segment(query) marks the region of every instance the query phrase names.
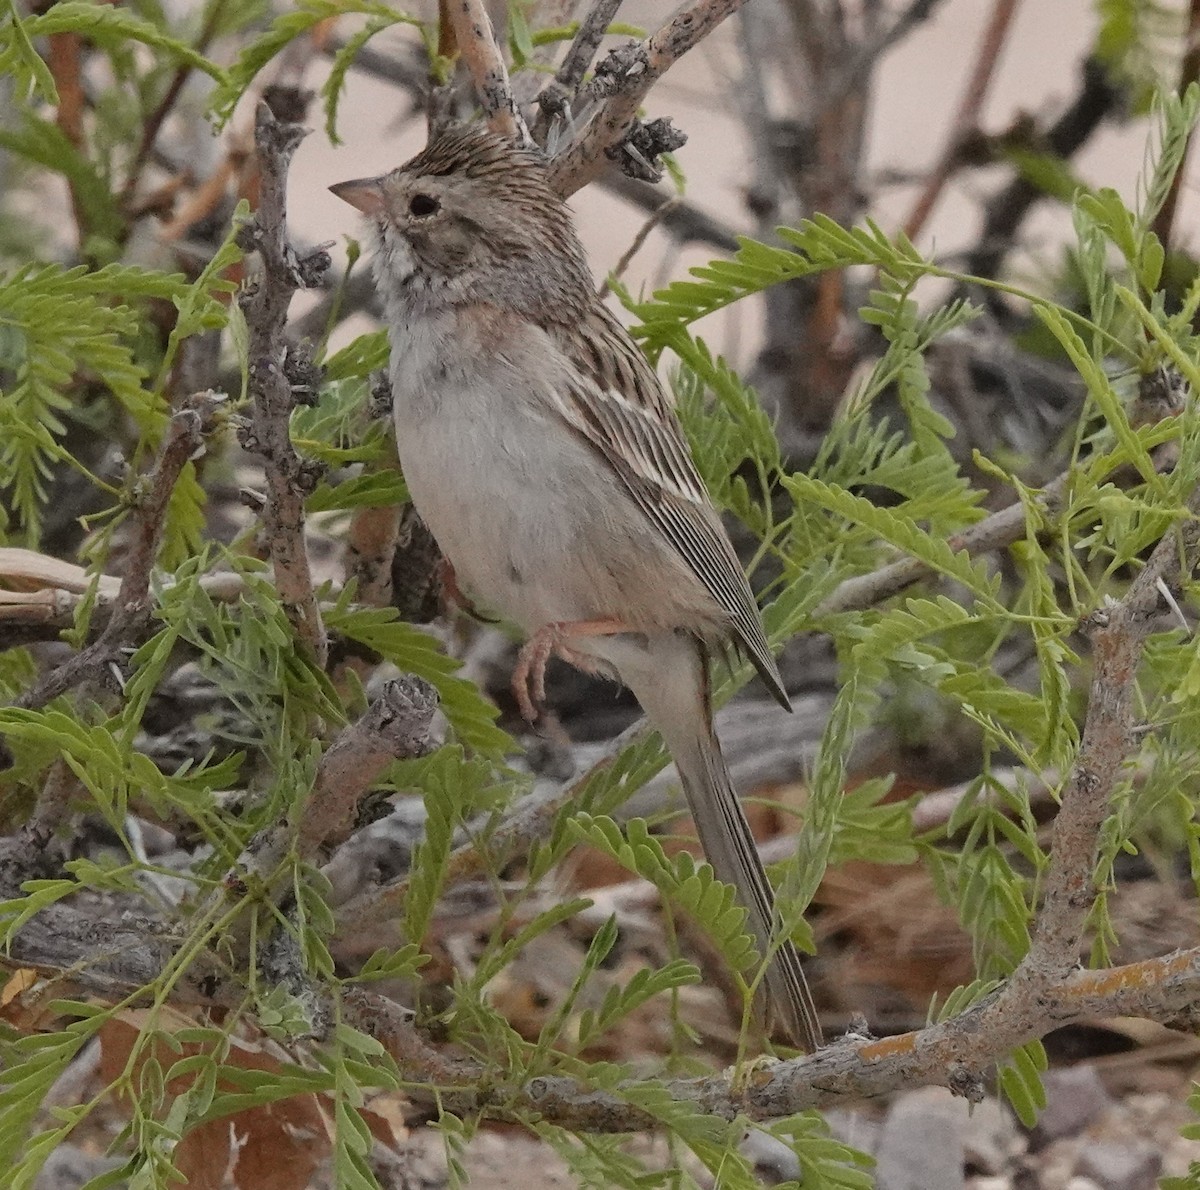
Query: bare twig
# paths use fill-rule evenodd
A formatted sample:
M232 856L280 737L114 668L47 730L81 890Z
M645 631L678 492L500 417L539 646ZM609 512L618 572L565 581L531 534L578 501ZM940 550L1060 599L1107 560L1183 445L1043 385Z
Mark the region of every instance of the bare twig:
M605 33L620 7L622 0L597 0L581 24L551 83L539 97L539 112L533 134L538 143L544 143L552 118L561 114L568 117L571 103Z
M1074 972L1048 988L1022 1013L1007 1010L998 991L952 1019L881 1041L849 1037L802 1058L773 1064L756 1063L752 1079L737 1071L661 1084L667 1095L720 1118L774 1119L916 1085L944 1085L974 1100L983 1095L983 1071L1014 1049L1060 1026L1095 1017L1134 1016L1169 1022L1192 1010L1200 995L1200 948L1109 969ZM657 1128L657 1122L616 1092L601 1092L567 1077L543 1076L518 1084L470 1060L448 1056L428 1042L396 1003L363 988L351 988L341 993L341 1019L378 1039L396 1061L410 1097L456 1113L511 1118L533 1112L561 1126L592 1132L626 1132ZM34 968L53 981L52 994L116 1002L152 986L179 946L153 919L98 924L91 915L61 904L42 910L15 934L0 966ZM224 966L202 952L171 986L171 1003L231 1007L244 999L244 989ZM313 983L318 1016L334 1020L332 994Z
M595 4L581 24L555 76L555 81L568 92L576 91L607 29L619 10L622 0L596 0Z
M1120 102L1121 92L1109 78L1106 67L1090 57L1083 63L1081 88L1075 99L1047 131L1043 142L1047 151L1065 160L1070 159L1090 138ZM969 256L965 272L990 278L997 276L1005 258L1017 242L1016 234L1030 209L1044 194L1033 182L1019 176L986 203L984 224L977 247Z
M451 22L458 51L470 75L487 124L492 131L525 144L531 143L530 133L515 101L506 66L488 12L482 0L443 0L443 12Z
M1093 674L1080 748L1062 793L1061 807L1054 821L1049 869L1045 877L1043 900L1029 953L1004 990L1005 999L1040 995L1045 987L1061 979L1077 962L1085 922L1095 897L1093 876L1102 826L1110 811L1112 794L1123 767L1133 753L1136 740L1132 707L1138 670L1146 640L1164 606L1158 584L1164 581L1175 591L1194 566L1200 535L1200 521L1192 519L1162 539L1122 600L1093 614L1088 625L1092 641ZM1200 498L1194 496L1188 505L1194 515L1200 507Z
M675 201L671 204L662 190L639 180L618 172L610 172L596 182L601 188L624 199L645 212L661 212L661 226L680 244L704 244L723 252L734 253L739 249L736 230L731 226L715 218L695 205L675 196Z
M606 297L610 290L610 280L619 280L623 275L634 258L644 245L651 232L658 226L679 203L678 198L672 197L663 202L644 222L629 247L618 261L614 268L599 287L598 293L601 298Z
M314 283L328 267L329 256L322 248L305 260L298 260L288 241L286 219L286 179L291 157L307 131L299 125L277 120L267 103L261 102L256 112L255 139L261 170L261 195L249 246L259 250L263 271L258 285L242 294L249 330L250 388L254 403L252 423L241 444L263 457L268 496L263 515L278 593L302 643L317 666L324 666L326 654L325 631L314 591L304 535L304 500L317 484L318 470L300 459L290 439L289 419L296 402L293 392L294 360L283 334L293 292Z
M975 61L942 153L927 179L925 184L904 224L905 235L914 240L924 227L956 165L964 138L976 129L985 97L1018 6L1019 0L994 0L991 16L983 35Z
M82 682L94 680L122 660L121 650L135 640L149 618L151 607L149 596L151 574L160 541L169 500L184 465L203 448L203 437L218 399L211 392L196 395L172 417L163 446L150 473L138 483L130 519L132 531L123 577L107 624L97 640L43 678L17 701L16 705L28 709L38 708Z
M427 683L411 676L388 682L378 698L358 721L344 729L322 757L312 794L304 806L298 823L293 824L300 858L311 858L322 845L337 845L345 840L354 824L360 800L387 765L396 760L422 757L435 747L428 730L437 705L437 695Z
M145 120L138 146L130 165L120 198L121 207L127 210L138 187L144 167L154 148L163 124L172 111L194 69L190 63L182 62L177 68L162 98ZM199 53L204 53L214 37L223 17L224 1L219 0L208 8L204 24L197 37L194 48Z
M861 79L871 72L879 58L931 17L936 9L945 0L910 0L909 5L875 36L870 37L857 47L846 65L839 70L837 78L822 92L820 103L822 113L840 104L861 83Z
M552 183L560 194L568 197L600 174L609 155L618 149L633 126L640 106L652 87L677 60L744 4L746 0L698 0L694 5L676 14L671 21L645 40L615 52L615 67L591 84L580 93L580 99L606 98L583 132L568 148L553 159L550 166Z

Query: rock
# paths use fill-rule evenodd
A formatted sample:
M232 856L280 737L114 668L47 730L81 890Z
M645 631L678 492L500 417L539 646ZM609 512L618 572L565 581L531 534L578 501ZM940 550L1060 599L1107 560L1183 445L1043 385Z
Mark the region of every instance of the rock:
M969 1105L942 1088L925 1088L904 1095L894 1103L885 1120L877 1153L877 1190L961 1190L964 1186L964 1135Z
M75 1190L102 1174L122 1164L121 1160L87 1152L73 1144L65 1143L58 1146L47 1159L35 1183L36 1190Z
M1081 1151L1077 1168L1078 1172L1096 1183L1104 1190L1155 1190L1162 1167L1161 1153L1155 1148L1140 1142L1121 1143L1101 1141L1085 1145Z
M767 1186L775 1186L782 1182L795 1182L800 1178L801 1172L799 1160L791 1147L776 1137L754 1128L747 1135L740 1147L743 1154L752 1164L760 1180Z
M1060 1137L1078 1135L1095 1119L1112 1106L1112 1101L1094 1068L1088 1064L1049 1072L1043 1077L1048 1104L1040 1117L1032 1135L1034 1146L1040 1148Z
M1009 1109L996 1098L990 1097L971 1107L963 1134L965 1164L969 1171L986 1174L1000 1174L1007 1168L1012 1158L1027 1149L1027 1141L1020 1131L1017 1122Z
M856 1150L873 1156L879 1145L882 1128L881 1121L861 1111L835 1109L825 1112L825 1119L833 1138Z

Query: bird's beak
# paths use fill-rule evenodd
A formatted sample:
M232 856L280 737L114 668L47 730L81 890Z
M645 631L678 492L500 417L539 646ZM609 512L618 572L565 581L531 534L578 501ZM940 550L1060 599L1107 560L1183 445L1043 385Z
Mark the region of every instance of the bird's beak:
M378 215L384 210L385 198L381 178L367 178L348 181L329 186L329 190L335 195L348 203L366 215Z

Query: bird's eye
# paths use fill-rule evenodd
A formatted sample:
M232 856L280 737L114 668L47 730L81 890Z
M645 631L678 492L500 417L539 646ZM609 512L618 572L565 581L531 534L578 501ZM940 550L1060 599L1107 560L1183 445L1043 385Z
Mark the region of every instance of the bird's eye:
M417 193L412 196L409 203L409 211L414 217L424 218L434 215L440 208L440 204L437 199L430 195L423 193Z

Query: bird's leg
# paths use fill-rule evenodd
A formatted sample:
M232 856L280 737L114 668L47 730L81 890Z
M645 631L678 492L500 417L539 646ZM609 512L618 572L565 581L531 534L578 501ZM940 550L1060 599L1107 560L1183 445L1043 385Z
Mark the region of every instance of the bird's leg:
M494 624L496 620L479 612L471 600L461 589L457 581L456 573L451 562L443 556L437 564L437 579L444 603L447 608L457 608L481 623Z
M512 689L522 715L527 722L534 722L538 716L538 707L545 699L545 668L552 655L556 654L577 668L592 674L606 672L602 663L584 653L569 646L569 640L580 637L614 635L631 631L629 627L616 618L600 618L591 620L553 622L542 627L521 648L512 680Z

